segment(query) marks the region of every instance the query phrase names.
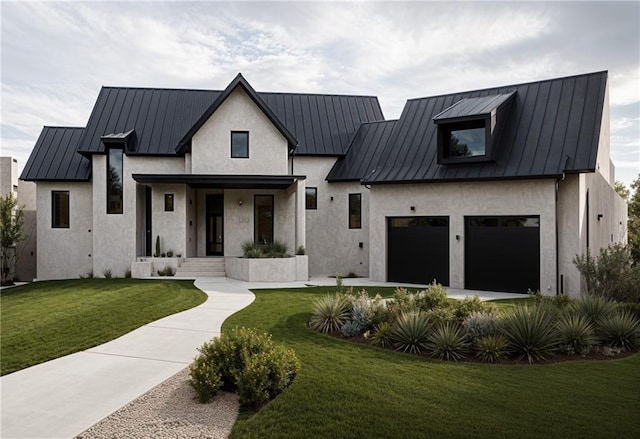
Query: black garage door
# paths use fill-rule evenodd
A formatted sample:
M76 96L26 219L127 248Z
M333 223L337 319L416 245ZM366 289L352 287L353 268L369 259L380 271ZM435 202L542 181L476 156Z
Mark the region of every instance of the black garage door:
M526 293L528 289L535 291L539 290L540 268L540 251L539 216L523 216L499 217L465 217L465 288L470 289Z
M395 282L420 283L427 284L435 280L444 285L449 285L449 217L401 217L401 218L388 218L388 281Z

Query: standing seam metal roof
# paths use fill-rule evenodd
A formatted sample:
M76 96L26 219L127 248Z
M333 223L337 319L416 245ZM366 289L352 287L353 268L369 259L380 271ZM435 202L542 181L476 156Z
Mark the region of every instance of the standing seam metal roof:
M598 144L607 84L607 71L502 87L411 100L407 102L374 172L362 181L367 184L448 181L548 177L558 176L564 173L591 172L595 170ZM480 98L498 94L506 94L517 92L509 111L510 115L497 141L496 161L489 163L460 163L443 165L437 164L437 127L432 118L463 99Z

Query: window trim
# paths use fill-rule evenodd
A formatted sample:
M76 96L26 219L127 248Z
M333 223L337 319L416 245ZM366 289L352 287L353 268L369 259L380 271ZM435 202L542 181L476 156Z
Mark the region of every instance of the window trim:
M116 147L111 147L107 149L106 170L106 214L116 214L120 215L124 213L124 149ZM110 207L110 187L110 159L111 151L120 151L121 157L121 164L122 168L120 170L121 177L120 204L120 210L112 210Z
M165 193L164 196L164 211L167 212L172 212L174 211L175 199L174 193Z
M305 209L308 210L317 210L318 194L317 196L318 192L317 187L306 187L305 190ZM313 198L314 203L311 207L309 201L307 191L312 190L313 190L313 194L314 200Z
M349 193L348 204L348 221L349 229L362 229L362 193ZM352 200L356 200L355 196L357 196L359 212L358 215L359 220L357 226L352 223Z
M51 190L51 227L55 229L66 229L70 228L70 191L66 190ZM59 225L60 215L56 215L57 208L59 205L56 199L56 195L62 195L62 194L66 195L67 199L67 224Z
M250 157L249 146L249 131L238 131L232 130L230 136L230 157L234 159L236 158L241 159L247 159ZM244 156L234 155L233 145L234 135L237 134L246 134L246 156Z

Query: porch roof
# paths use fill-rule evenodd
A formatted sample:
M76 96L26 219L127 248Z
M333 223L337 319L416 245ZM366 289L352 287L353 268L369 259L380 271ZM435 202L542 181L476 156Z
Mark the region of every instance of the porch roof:
M154 183L185 184L193 188L251 189L285 189L289 187L297 180L302 180L307 178L303 175L221 175L199 174L133 174L132 176L135 182L149 184Z

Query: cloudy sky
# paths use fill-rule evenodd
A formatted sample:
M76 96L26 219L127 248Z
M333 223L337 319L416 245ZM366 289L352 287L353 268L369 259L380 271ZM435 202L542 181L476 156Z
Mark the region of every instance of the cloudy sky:
M223 89L240 71L258 91L284 91L378 95L386 118L397 118L408 98L518 83L604 70L609 70L612 157L617 169L617 179L629 185L640 172L640 2L607 2L529 3L503 2L445 3L423 2L282 3L140 2L109 3L83 2L1 2L1 154L15 156L23 167L43 125L85 126L101 85Z

